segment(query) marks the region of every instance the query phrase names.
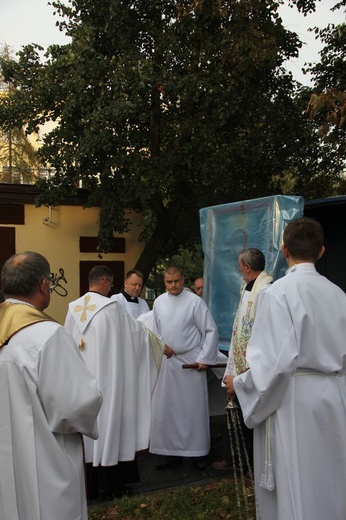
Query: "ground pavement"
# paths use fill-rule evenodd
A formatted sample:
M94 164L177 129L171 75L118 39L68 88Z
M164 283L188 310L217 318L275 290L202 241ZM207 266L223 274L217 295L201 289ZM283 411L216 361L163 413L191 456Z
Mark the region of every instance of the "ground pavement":
M206 458L206 469L198 469L189 458L184 459L181 465L164 470L157 470L156 465L162 461L162 457L151 454L147 451L137 453L137 459L141 481L130 485L130 491L131 495L139 495L156 491L163 489L178 487L183 485L205 483L210 480L215 479L220 479L232 475L232 470L217 470L212 467L212 462L224 459L230 452L225 416L221 415L211 417L211 432L213 440L209 454ZM90 501L87 505L96 505L97 501Z

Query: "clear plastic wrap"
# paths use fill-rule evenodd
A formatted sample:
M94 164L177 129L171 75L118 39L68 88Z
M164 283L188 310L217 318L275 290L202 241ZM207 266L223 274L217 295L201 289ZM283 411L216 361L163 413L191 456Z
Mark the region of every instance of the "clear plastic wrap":
M264 253L266 260L266 271L273 276L274 280L284 275L287 266L281 252L282 236L285 225L292 220L303 216L304 202L303 197L277 195L205 208L200 209L200 220L202 244L204 255L204 283L203 296L217 324L220 338L219 343L219 349L228 351L230 342L232 327L239 300L239 294L241 283L241 277L237 265L238 252L245 247L252 247L260 249Z

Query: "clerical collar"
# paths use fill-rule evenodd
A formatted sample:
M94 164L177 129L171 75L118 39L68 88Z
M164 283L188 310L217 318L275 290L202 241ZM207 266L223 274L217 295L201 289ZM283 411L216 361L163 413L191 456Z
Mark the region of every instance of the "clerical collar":
M123 290L122 293L126 300L131 303L137 303L137 304L139 303L138 298L139 297L132 297L127 293Z
M104 297L109 297L107 296L106 296L100 292L98 291L93 290L89 290L88 292L92 292L93 293L98 294Z
M245 290L250 291L251 291L256 280L255 278L254 280L253 280L248 283L247 284L245 288Z

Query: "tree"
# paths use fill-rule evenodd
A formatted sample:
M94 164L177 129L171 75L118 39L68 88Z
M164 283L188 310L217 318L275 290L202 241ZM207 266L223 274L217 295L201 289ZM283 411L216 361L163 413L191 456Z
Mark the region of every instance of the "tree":
M37 178L39 165L35 149L27 138L23 129L10 129L6 132L0 131L0 138L1 142L0 149L0 164L2 164L2 173L0 173L0 182L5 183L24 183L33 184Z
M307 200L312 199L331 196L345 193L345 182L344 178L345 162L344 155L340 151L338 142L328 136L322 143L318 129L318 123L308 117L306 109L312 91L311 87L301 87L295 96L294 103L296 108L303 116L297 119L296 133L297 137L296 142L297 146L296 153L292 157L286 170L277 175L274 179L278 186L277 192L281 189L282 194L293 195L298 194L304 196Z
M346 108L345 85L345 44L346 28L345 23L337 26L330 25L321 30L316 27L310 29L315 35L316 39L320 38L324 46L320 53L321 59L318 64L305 64L305 70L311 72L314 84L312 88L303 87L299 88L295 100L295 104L306 116L297 121L298 125L297 132L301 140L301 145L291 164L283 176L278 175L277 179L283 187L285 193L293 194L298 193L313 198L323 197L345 193L345 133L344 120ZM334 4L332 11L346 6L346 0ZM298 7L303 7L297 2Z
M316 120L319 125L319 132L321 136L326 136L330 130L339 135L345 132L346 125L346 69L345 64L346 60L346 23L335 26L330 24L322 30L314 29L315 33L325 45L320 54L321 58L319 63L315 65L308 64L308 69L312 74L314 82L314 91L311 95L307 110L311 120ZM346 1L344 0L337 5L338 8L346 5Z
M345 193L346 184L345 173L346 125L346 70L345 66L346 58L346 23L336 26L329 24L324 30L314 29L316 36L320 38L324 45L320 53L321 59L317 65L308 64L308 69L312 74L314 84L307 107L307 112L316 133L322 143L321 150L329 149L333 152L327 155L332 166L345 174L338 180L339 193ZM334 8L346 7L346 0L342 0Z
M199 233L199 208L212 205L277 193L277 183L273 182L275 175L284 175L301 145L301 139L297 132L297 122L302 117L293 99L294 80L282 67L285 60L296 55L301 44L296 34L285 30L277 12L278 3L271 0L199 0L174 2L170 0L71 0L67 6L59 1L52 3L64 20L58 23L73 42L65 46L51 46L41 61L42 48L32 45L22 48L18 62L2 60L3 75L14 84L15 92L7 101L0 104L0 123L9 127L27 125L30 132L50 119L58 124L46 137L40 155L57 169L55 178L40 183L41 193L38 203L54 204L81 184L90 191L89 205L100 205L99 251L107 251L114 231L123 232L128 228L128 208L143 214L146 246L136 266L148 275L159 256L169 257L182 246L195 243ZM312 9L315 2L296 0L300 9Z
M308 69L312 74L314 81L314 91L311 96L307 109L308 114L312 120L317 120L321 125L319 131L322 136L326 135L331 129L337 127L343 131L346 126L346 72L345 68L346 54L346 24L344 23L337 26L330 24L325 28L321 30L314 28L315 33L325 45L321 52L321 62L315 65L308 64ZM344 0L335 7L346 6L346 1Z
M202 248L200 242L198 244L188 249L181 247L176 254L169 258L161 258L161 261L156 264L146 283L146 288L153 291L155 297L165 292L164 275L165 270L168 265L175 265L182 268L184 275L184 285L189 288L192 288L196 278L203 277L203 273L204 261Z
M2 165L2 173L0 173L0 182L7 183L17 182L34 183L37 175L39 165L35 149L25 134L23 127L19 128L8 128L7 132L0 130L0 165ZM10 95L11 85L4 82L0 73L0 97L4 98ZM10 48L5 44L0 50L0 55L6 60L13 58Z

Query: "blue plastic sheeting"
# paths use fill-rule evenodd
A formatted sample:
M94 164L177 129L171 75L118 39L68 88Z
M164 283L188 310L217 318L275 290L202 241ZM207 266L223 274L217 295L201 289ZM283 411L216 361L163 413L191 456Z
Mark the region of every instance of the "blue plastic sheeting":
M200 209L200 220L202 243L204 254L204 283L203 296L217 324L220 338L219 349L228 351L231 338L232 327L239 300L239 294L242 278L238 270L237 261L239 251L245 247L252 247L260 249L264 253L266 260L266 271L273 276L274 280L284 275L287 265L281 252L282 236L285 225L292 220L303 216L304 198L278 195Z

